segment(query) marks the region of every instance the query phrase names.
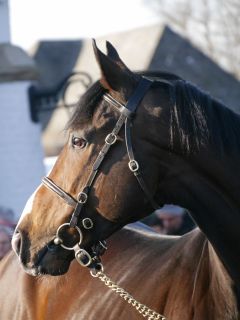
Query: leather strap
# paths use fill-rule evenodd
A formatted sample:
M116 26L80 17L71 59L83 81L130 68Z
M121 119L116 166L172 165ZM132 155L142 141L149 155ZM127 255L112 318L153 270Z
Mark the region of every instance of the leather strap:
M125 138L127 151L129 159L129 167L130 169L134 174L141 188L145 194L145 195L152 206L155 210L159 208L159 206L154 200L142 176L140 169L139 163L135 160L132 143L131 140L131 123L128 118L127 120L126 118L125 127Z
M144 78L142 78L139 83L132 96L131 95L125 107L127 109L132 113L134 113L135 112L137 107L149 89L153 82L151 80Z
M70 206L75 207L77 203L77 202L71 195L67 193L53 182L52 180L47 177L43 177L42 179L42 183L48 188L53 191L60 197Z
M117 137L117 135L122 127L126 118L127 117L121 114L114 128L111 133L107 135L105 139L105 143L101 149L93 165L91 174L90 175L87 181L86 186L83 191L85 193L88 195L90 189L93 184L99 170L99 168L102 162L110 148L116 141ZM71 218L70 222L70 226L73 227L77 225L78 219L78 218L85 203L86 202L82 203L77 203L77 204Z
M136 110L139 104L152 84L152 81L142 77L137 87L125 106L117 101L108 94L105 94L103 98L116 107L117 107L121 114L115 126L112 131L105 139L105 143L101 149L93 165L91 174L89 176L85 186L82 191L78 195L78 200L75 199L58 186L50 179L48 177L44 177L42 181L45 186L54 192L71 206L75 208L70 221L70 227L75 227L78 222L78 218L82 209L87 201L89 193L102 163L111 146L117 141L117 136L123 125L125 122L125 134L126 146L129 159L129 167L136 177L136 178L147 198L153 207L155 209L159 207L155 202L145 183L143 178L139 170L139 164L135 159L131 139L131 133L130 131L132 116Z

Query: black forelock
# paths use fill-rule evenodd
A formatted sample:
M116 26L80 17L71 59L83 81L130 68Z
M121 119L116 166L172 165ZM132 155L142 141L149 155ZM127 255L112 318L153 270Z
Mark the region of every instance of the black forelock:
M81 124L89 122L92 119L94 111L98 103L106 90L102 87L99 81L97 81L82 95L80 99L72 116L68 122L67 127L67 129L78 129Z
M87 123L92 119L95 108L103 95L107 91L101 85L100 81L96 81L81 97L77 104L74 112L67 124L66 129L75 129L79 128L82 124ZM151 78L154 80L162 79L171 80L181 79L175 75L164 72L156 71L142 71L135 74L137 74Z

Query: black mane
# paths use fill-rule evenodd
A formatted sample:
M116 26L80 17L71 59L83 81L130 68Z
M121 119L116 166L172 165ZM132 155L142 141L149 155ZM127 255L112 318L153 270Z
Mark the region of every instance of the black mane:
M76 109L74 112L67 125L67 129L78 129L81 124L89 122L92 118L95 108L106 90L102 87L99 81L97 81L82 95L78 103L77 104Z
M146 71L137 73L155 80L154 87L161 86L161 79L166 80L171 83L170 90L171 107L170 110L170 144L172 148L179 144L182 152L187 153L197 152L201 148L208 145L212 146L223 152L229 152L233 144L239 151L240 143L240 116L235 113L216 100L193 85L183 80L176 75L163 72L157 72ZM68 123L67 128L76 129L82 124L91 120L95 109L102 96L106 90L101 85L99 81L93 84L81 98L78 103L75 111Z
M191 84L182 80L175 81L171 91L171 95L173 103L170 112L170 129L171 145L179 143L183 152L190 153L194 152L207 145L210 145L222 153L223 152L230 152L230 146L235 145L239 151L240 143L240 116L232 111L221 103Z

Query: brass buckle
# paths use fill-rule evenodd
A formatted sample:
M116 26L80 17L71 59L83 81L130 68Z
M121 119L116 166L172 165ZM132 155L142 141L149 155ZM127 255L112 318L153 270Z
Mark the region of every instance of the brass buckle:
M92 258L90 254L85 250L84 249L80 249L76 251L75 252L75 257L77 261L80 265L85 267L89 266L92 262ZM86 262L83 261L82 258L87 258Z
M88 196L85 192L80 192L77 197L78 202L83 204L87 202Z
M106 144L111 145L115 143L117 139L117 136L113 133L111 133L107 135L105 139Z
M128 164L129 168L132 172L135 172L139 170L139 165L137 161L133 159L134 160L130 160Z
M93 227L93 221L89 218L85 218L82 220L82 224L85 229L92 229Z

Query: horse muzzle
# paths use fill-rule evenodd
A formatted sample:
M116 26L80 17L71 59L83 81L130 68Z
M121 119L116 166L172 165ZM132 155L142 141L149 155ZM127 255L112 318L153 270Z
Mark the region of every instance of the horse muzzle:
M73 252L67 251L61 247L54 245L53 238L47 242L43 242L42 246L38 246L32 245L31 241L25 234L18 230L16 230L13 236L12 241L12 247L14 251L19 258L21 264L24 270L30 275L35 276L48 274L54 276L63 274L67 272L71 262L74 258Z

